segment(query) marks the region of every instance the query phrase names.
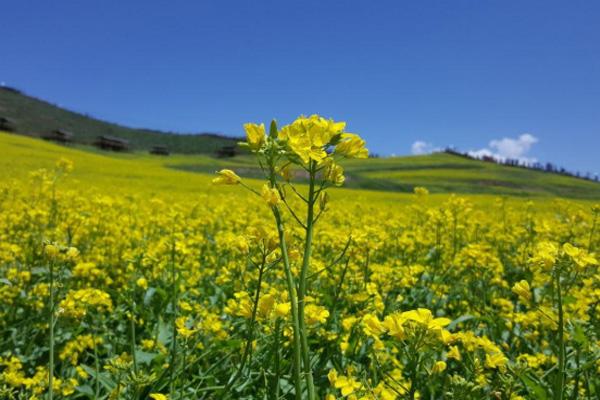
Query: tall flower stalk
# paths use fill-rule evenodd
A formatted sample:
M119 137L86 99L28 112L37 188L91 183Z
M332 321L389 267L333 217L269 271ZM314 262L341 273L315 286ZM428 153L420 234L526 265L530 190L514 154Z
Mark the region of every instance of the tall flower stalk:
M248 147L256 156L260 167L267 181L260 192L242 182L241 178L231 170L221 170L213 181L217 184L240 184L247 189L263 198L272 211L278 234L281 259L291 306L291 312L293 360L293 375L296 399L306 398L313 400L317 398L314 381L308 332L305 315L305 303L308 293L314 227L325 207L328 198L325 193L326 189L335 186L341 186L344 181L343 169L337 162L343 158L366 158L368 154L365 143L358 135L345 132L345 123L326 119L316 115L308 117L301 116L290 124L278 129L276 122L272 121L268 136L264 124L245 124L247 139L242 145ZM305 230L302 260L298 275L294 276L286 239L286 214ZM292 168L298 169L308 180L308 188L303 195L302 188L293 182L294 173ZM306 205L298 209L288 195L297 199ZM319 213L315 212L319 202Z

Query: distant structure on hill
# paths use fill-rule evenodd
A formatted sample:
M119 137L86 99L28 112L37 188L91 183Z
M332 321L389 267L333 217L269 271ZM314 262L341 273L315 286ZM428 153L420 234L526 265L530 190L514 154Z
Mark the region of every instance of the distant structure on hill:
M113 136L102 135L104 136L99 136L94 144L97 147L104 150L121 151L126 151L130 150L129 142L125 139Z
M165 146L153 146L150 151L150 154L168 156L170 153L169 149Z
M1 130L9 132L14 132L16 129L16 123L13 119L5 117L0 117L0 130Z
M230 157L234 157L238 152L236 148L236 146L224 146L220 148L219 148L216 152L217 157L223 158Z
M481 157L476 157L466 152L460 152L454 148L448 147L442 151L445 153L463 157L465 158L477 160L508 166L529 169L568 176L585 180L599 182L600 178L597 174L593 176L590 172L583 174L577 171L577 172L568 171L563 167L559 167L549 162L545 164L538 162L529 163L516 159L499 159L489 155L484 155Z
M72 132L62 129L55 129L57 130L53 130L49 133L42 136L44 139L64 144L73 142L74 135Z

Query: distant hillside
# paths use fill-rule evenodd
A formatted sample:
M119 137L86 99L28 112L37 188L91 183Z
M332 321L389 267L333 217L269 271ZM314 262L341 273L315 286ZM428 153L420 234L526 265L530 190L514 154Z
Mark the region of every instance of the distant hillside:
M600 183L545 172L495 164L442 153L428 155L344 161L346 180L344 187L351 189L366 189L380 192L413 193L414 187L423 186L438 194L447 193L515 196L525 198L547 198L559 197L586 200L600 200ZM159 183L153 183L167 190L179 191L183 186L192 191L193 186L186 186L190 181L206 186L217 170L230 167L243 177L264 179L253 156L243 155L230 158L218 158L207 155L174 154L168 157L158 157L138 152L130 153L95 152L84 148L71 148L25 137L0 132L0 180L24 176L30 171L41 167L50 168L59 157L67 157L75 162L78 178L88 182L112 182L120 179L129 184L138 183L139 174L152 170L161 176ZM344 196L366 192L343 190ZM108 171L110 165L115 166Z
M555 196L568 198L589 199L600 199L600 183L559 174L481 161L445 153L436 153L428 155L382 158L371 158L367 160L346 160L343 164L345 169L346 181L343 187L396 192L412 192L415 186L423 186L433 193L490 194L528 197L532 196L539 197ZM207 160L199 158L182 157L168 161L166 165L172 168L202 173L211 173L219 167L230 167L244 177L261 177L261 172L255 165L254 160L244 156L220 160Z
M16 133L39 137L55 129L63 129L74 133L74 142L81 144L92 144L98 136L107 135L123 138L129 141L133 150L147 150L154 146L165 146L172 152L189 154L198 153L213 153L221 147L234 145L241 139L210 133L187 135L170 133L146 129L135 129L103 121L78 113L67 110L39 99L29 96L10 88L0 87L0 117L8 118L14 122Z

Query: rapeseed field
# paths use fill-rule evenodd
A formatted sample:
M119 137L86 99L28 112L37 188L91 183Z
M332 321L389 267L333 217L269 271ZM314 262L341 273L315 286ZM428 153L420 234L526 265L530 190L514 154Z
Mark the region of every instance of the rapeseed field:
M344 165L350 158L355 165L369 155L363 139L345 131L345 124L313 116L299 118L287 126L246 124L247 146L264 179L245 179L220 160L220 171L213 176L167 169L155 159L130 155L108 156L1 134L0 204L0 399L482 399L600 399L600 274L598 267L600 204L562 199L430 194L426 187L416 187L412 195L344 189Z

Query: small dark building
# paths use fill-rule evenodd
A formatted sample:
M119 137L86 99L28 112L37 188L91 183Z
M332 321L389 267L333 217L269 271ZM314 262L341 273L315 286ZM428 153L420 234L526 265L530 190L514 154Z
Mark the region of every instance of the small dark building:
M170 153L169 149L165 146L153 146L150 151L150 154L168 156Z
M4 131L13 132L16 130L16 124L14 120L10 118L2 117L0 117L0 130Z
M129 141L122 138L111 136L104 135L98 137L94 145L104 150L121 151L128 151L130 148Z
M223 146L217 150L216 155L221 158L230 157L234 157L237 153L237 151L235 146Z
M46 133L43 137L44 139L53 141L61 143L69 143L73 141L74 134L72 132L62 129L56 129L47 134Z

